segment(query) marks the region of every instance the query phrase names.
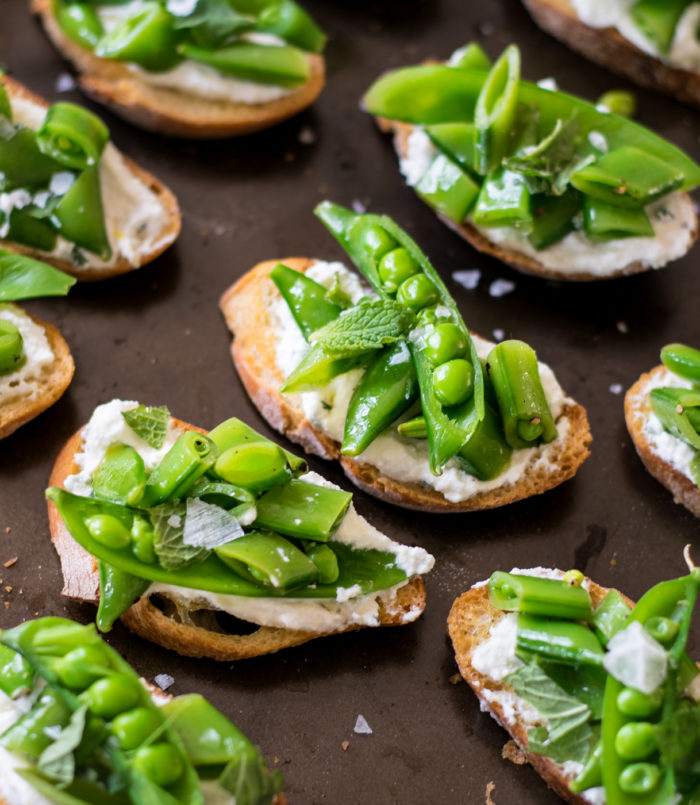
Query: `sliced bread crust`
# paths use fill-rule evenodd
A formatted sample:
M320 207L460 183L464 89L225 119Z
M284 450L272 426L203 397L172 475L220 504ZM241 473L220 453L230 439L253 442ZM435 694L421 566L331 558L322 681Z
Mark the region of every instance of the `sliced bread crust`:
M519 748L518 760L528 762L553 790L566 801L575 805L587 805L587 800L569 790L568 785L574 777L562 774L562 767L550 758L528 751L527 725L508 714L498 700L491 697L492 692L506 691L515 696L513 689L504 681L497 681L478 672L471 664L472 654L475 648L488 639L491 627L507 614L492 606L488 598L488 587L483 584L473 587L455 600L447 620L448 633L453 644L456 660L462 677L471 687L479 699L483 710L487 711L511 736ZM588 580L591 584L588 588L594 608L601 602L608 590ZM625 598L628 604L632 605L631 601Z
M490 241L483 232L467 221L459 224L441 213L435 213L447 226L468 241L474 248L499 260L524 273L557 280L570 281L594 281L607 280L639 273L650 270L650 266L638 261L630 263L604 275L596 274L585 271L565 271L545 266L533 257ZM408 139L414 127L410 124L384 118L376 118L377 125L382 132L392 134L395 150L400 159L406 157L408 150ZM694 223L691 239L691 245L696 241L698 234L698 217L694 212Z
M522 0L537 25L573 49L595 62L646 87L666 93L685 103L700 106L700 73L672 67L640 49L613 28L594 28L581 21L569 0Z
M129 272L152 261L169 248L179 235L181 227L181 216L177 199L169 188L126 156L120 153L124 166L124 170L130 172L157 197L164 210L166 217L166 224L155 240L151 251L140 256L138 263L131 262L122 255L118 255L114 263L106 267L90 261L92 256L87 253L88 261L85 265L80 266L71 261L31 247L11 241L0 239L0 248L46 262L82 281L93 281L105 279ZM0 77L11 98L16 97L22 98L42 107L51 105L18 82L6 75Z
M55 403L62 395L69 385L74 373L74 362L68 346L66 342L57 328L24 311L30 319L43 328L54 357L52 362L43 368L39 378L40 384L40 391L34 397L18 396L5 401L0 400L0 439L10 435L19 427L35 417Z
M220 305L228 326L233 334L232 357L245 388L257 408L272 427L303 446L306 451L327 459L338 459L349 480L371 495L406 508L434 512L469 511L496 507L544 492L571 478L590 453L588 448L592 439L584 407L572 402L566 404L561 416L569 420L569 433L556 455L550 457L557 469L546 471L540 468L515 483L478 493L467 500L455 503L449 501L440 493L425 485L403 482L384 475L375 467L340 454L340 445L309 423L297 395L283 395L278 391L284 379L276 363L274 334L269 311L280 295L268 274L278 261L268 261L259 264L241 278L222 295ZM281 262L293 269L304 273L315 261L304 258L290 258Z
M217 620L217 612L207 608L189 609L162 591L155 596L144 595L120 618L127 628L142 637L185 656L210 658L221 661L232 661L260 656L301 644L315 638L364 628L358 624L322 633L247 624L241 635L223 627ZM48 513L51 538L60 560L64 581L63 595L73 599L95 603L99 600L98 561L74 540L62 520L54 503L48 501ZM421 577L414 577L396 591L395 595L387 602L379 601L379 626L403 625L409 615L412 620L425 609L425 587ZM63 486L65 479L79 470L74 461L75 454L80 451L82 443L82 428L68 440L57 457L49 480L50 486ZM180 429L206 431L175 419L176 426Z
M654 452L653 447L645 432L645 423L652 412L648 394L644 393L645 387L657 380L667 371L663 365L659 365L647 373L642 374L633 386L626 392L624 409L627 428L640 458L650 473L673 494L674 501L685 506L696 516L700 518L700 488L687 477Z
M100 58L68 39L56 21L51 0L32 0L31 8L40 18L46 32L59 51L72 62L79 74L80 85L87 95L106 105L116 114L136 125L155 132L186 138L221 138L248 134L267 128L295 115L313 103L323 88L325 81L325 65L322 55L308 54L311 72L308 80L298 90L277 100L258 105L253 105L200 98L168 88L151 86L143 81L123 63Z

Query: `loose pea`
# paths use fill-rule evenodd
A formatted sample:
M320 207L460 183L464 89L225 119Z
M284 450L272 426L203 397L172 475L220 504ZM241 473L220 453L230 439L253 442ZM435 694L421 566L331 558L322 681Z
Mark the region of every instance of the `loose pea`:
M663 694L661 689L649 695L630 687L625 687L619 693L616 700L617 706L621 713L630 717L637 718L646 718L657 712L661 705L663 698Z
M438 365L455 358L461 357L466 353L467 347L466 336L460 327L450 322L444 322L436 325L426 338L425 354L432 363Z
M571 569L565 573L563 578L564 582L573 587L580 587L584 579L583 573L579 570L575 569Z
M434 393L439 402L447 406L456 405L467 400L473 393L474 371L471 363L465 359L457 358L444 363L434 369L432 378Z
M644 625L644 630L654 639L663 644L669 644L675 639L680 627L678 622L662 616L655 616L646 621Z
M632 722L622 726L615 737L615 750L621 758L628 760L640 760L650 755L657 747L656 733L655 726L648 722Z
M107 514L99 514L85 519L85 524L92 538L101 544L109 548L120 549L129 545L131 541L131 536L128 529L114 516Z
M184 771L184 765L179 753L176 748L169 744L163 743L158 743L138 749L133 758L133 767L139 771L154 783L162 787L170 785L177 781Z
M379 264L378 270L380 278L384 283L397 288L406 280L420 271L420 267L410 254L406 248L399 247L385 254L382 258Z
M597 106L603 106L612 113L625 117L630 118L634 116L636 109L636 98L632 93L624 90L610 90L602 95L597 102Z
M657 765L649 763L635 763L627 766L621 773L619 779L619 784L622 791L628 794L643 794L651 792L657 785L661 775L661 771Z
M57 664L57 673L61 681L65 686L74 690L84 690L97 679L103 676L108 667L108 662L104 651L101 646L82 646L68 652Z
M126 676L119 674L97 680L81 695L81 699L87 703L89 709L93 714L106 719L110 719L125 711L134 708L141 700L142 690L138 682Z
M120 714L115 717L111 725L112 731L118 740L122 748L127 751L135 749L146 741L162 724L162 720L157 713L148 708L142 707L137 707Z
M428 306L435 304L439 298L439 294L434 284L426 275L421 273L413 276L403 282L399 287L396 298L400 303L416 311Z
M153 564L156 560L153 544L154 542L154 534L153 529L146 519L137 515L134 519L131 530L132 544L132 551L135 557L140 561L147 564Z

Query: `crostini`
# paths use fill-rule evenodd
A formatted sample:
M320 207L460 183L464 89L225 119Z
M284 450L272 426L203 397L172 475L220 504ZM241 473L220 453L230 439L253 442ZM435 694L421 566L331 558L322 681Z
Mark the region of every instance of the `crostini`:
M98 603L97 624L105 632L119 616L129 629L154 642L189 656L205 656L228 661L266 654L322 636L370 626L400 625L414 621L423 611L426 596L421 574L431 569L434 558L421 548L402 545L377 532L351 505L352 496L306 470L304 461L271 442L237 419L226 420L208 435L169 416L168 411L115 400L96 408L88 424L68 441L55 462L48 492L51 536L60 558L65 584L63 593L69 597ZM241 634L218 618L222 613L245 623Z
M96 634L95 628L57 617L43 617L0 632L0 802L4 805L50 805L54 803L159 803L171 805L285 805L280 771L268 771L259 749L200 694L173 697L141 679L126 661Z
M446 64L427 64L395 70L376 80L363 99L364 106L376 119L381 130L393 133L400 169L408 184L450 227L480 250L523 272L561 280L606 280L663 266L687 253L697 238L698 221L688 190L700 185L700 167L674 145L632 121L574 97L520 80L520 51L512 44L492 67L485 63L483 50L459 49Z
M300 258L260 263L223 294L220 305L233 337L232 358L247 392L268 423L311 453L339 461L349 479L366 492L403 507L438 512L470 511L503 505L549 490L573 476L589 454L591 436L584 408L566 396L549 367L537 361L534 351L521 341L507 341L497 345L469 333L451 296L430 262L405 232L386 216L360 215L325 201L316 211L364 275L368 285L341 264Z
M0 81L0 248L46 261L81 280L102 280L133 270L154 260L174 242L180 232L181 218L177 201L169 189L118 151L109 140L109 131L101 120L85 108L67 103L49 104L9 77L3 75Z
M700 42L696 34L700 21L700 5L694 0L642 0L601 3L594 0L522 0L536 24L576 51L609 69L647 87L664 92L685 103L700 105Z
M447 623L460 673L479 698L482 708L510 733L513 742L504 749L504 756L529 763L558 795L574 805L647 802L654 803L691 802L700 789L696 750L700 740L699 669L685 651L689 623L700 583L700 570L691 565L689 575L653 586L635 606L624 594L599 586L579 573L539 568L494 573L488 581L478 583L454 602Z
M113 112L141 127L166 134L192 138L218 138L249 134L279 123L313 104L324 86L325 65L321 54L326 37L310 17L293 0L273 0L266 2L207 3L202 0L170 0L166 4L140 0L126 4L99 2L89 7L66 0L33 0L32 9L40 18L49 38L77 69L81 88L93 99L108 106Z
M66 294L76 280L50 266L30 258L16 255L0 249L0 439L4 438L54 404L62 395L70 383L74 372L74 363L68 346L58 329L23 310L13 301L43 296L57 296Z
M700 518L700 351L681 344L669 344L661 350L662 364L643 374L627 392L625 398L625 418L627 427L638 454L650 473L672 492L675 499Z

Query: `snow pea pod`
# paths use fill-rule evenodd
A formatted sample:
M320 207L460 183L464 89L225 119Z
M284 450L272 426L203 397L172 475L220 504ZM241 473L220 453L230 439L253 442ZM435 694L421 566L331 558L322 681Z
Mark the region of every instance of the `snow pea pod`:
M59 0L54 5L56 21L63 32L69 39L84 48L92 52L104 34L104 28L94 7L88 3L82 2L63 2Z
M663 347L661 351L661 359L663 364L671 371L678 376L695 382L700 384L700 351L689 346L677 343L673 343Z
M100 597L96 619L96 625L100 632L108 632L119 617L139 599L150 585L150 581L126 572L108 564L107 562L99 561Z
M637 0L631 7L629 13L636 26L649 41L662 53L668 53L679 21L686 8L691 4L692 0Z
M411 406L418 396L417 377L411 354L405 342L400 342L395 345L385 348L365 371L351 398L347 414L341 452L346 455L355 456L362 452L377 436Z
M109 139L109 130L102 120L85 108L69 103L56 103L49 108L43 123L37 134L37 144L41 152L55 160L68 169L81 170L97 165L101 155Z
M471 42L452 53L448 61L448 65L453 68L460 69L469 69L487 71L491 69L492 63L490 59L477 42Z
M306 51L320 53L323 49L327 39L325 34L305 11L293 0L281 0L281 2L271 4L262 10L254 29L275 34L289 43Z
M14 371L21 367L26 360L26 356L24 352L22 335L16 326L9 320L0 318L0 375L6 374Z
M338 317L342 311L341 307L327 299L327 289L323 286L301 273L279 263L270 271L270 276L287 304L305 340L309 341L309 335Z
M488 588L490 602L496 608L507 611L515 611L528 614L575 620L589 620L592 614L591 601L588 593L581 585L570 585L563 580L513 574L497 571L490 578Z
M34 677L34 671L24 657L6 646L0 644L0 690L12 699L24 695L30 691Z
M230 448L219 456L214 465L214 471L219 477L232 484L243 487L254 493L261 492L283 483L292 476L282 449L274 443L264 440L247 442Z
M0 743L7 749L18 752L30 758L38 758L45 749L52 743L51 732L47 734L46 729L58 726L66 726L70 717L70 710L58 692L48 686L39 698L35 706L16 721L0 738Z
M93 166L83 171L60 201L54 214L59 226L59 233L69 241L97 255L104 260L110 260L112 251L106 229L98 166Z

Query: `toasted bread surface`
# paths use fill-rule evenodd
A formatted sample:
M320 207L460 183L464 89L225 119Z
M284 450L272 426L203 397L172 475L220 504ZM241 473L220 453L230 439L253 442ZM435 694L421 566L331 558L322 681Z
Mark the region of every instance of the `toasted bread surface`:
M650 266L639 261L635 261L603 275L581 270L568 271L547 267L529 255L493 242L480 230L467 221L459 224L441 213L435 213L446 225L470 243L474 248L499 260L524 273L557 280L572 281L595 281L612 279L635 274L650 270ZM405 158L408 150L408 138L414 127L410 124L384 118L375 118L380 131L393 134L394 146L399 158ZM691 239L691 245L698 238L698 216L694 213L694 224Z
M483 709L489 712L502 727L507 730L522 752L518 757L519 762L527 761L554 791L566 801L575 805L586 805L587 800L569 790L568 785L573 778L564 774L561 766L550 758L528 751L527 725L508 713L496 697L492 696L493 692L504 691L516 695L507 682L495 680L480 673L471 665L472 654L476 647L488 639L491 628L506 614L492 606L489 601L487 585L483 584L473 587L455 600L448 617L447 626L461 676L471 687L479 699ZM588 580L588 588L594 608L601 602L608 590ZM631 601L624 599L631 605Z
M131 631L146 639L186 656L205 657L221 661L231 661L259 656L295 646L318 637L359 629L362 625L351 625L346 628L322 633L309 631L258 626L246 624L242 635L221 626L217 619L216 611L204 608L192 609L186 607L160 590L156 596L144 595L120 619ZM64 582L63 595L74 599L96 603L99 599L98 561L74 540L62 520L54 503L49 500L48 511L51 537L60 559ZM379 621L381 626L399 625L405 622L405 616L423 611L425 604L425 587L421 577L413 577L388 601L379 600ZM57 457L49 480L50 486L62 486L66 478L80 469L74 463L74 455L81 450L82 428L68 440ZM176 419L176 427L189 430L205 431Z
M72 62L79 74L80 85L87 95L106 105L116 114L142 128L174 136L190 138L221 138L249 134L267 128L295 115L313 103L323 88L325 80L325 66L323 57L317 54L308 54L311 71L309 79L298 90L277 100L258 105L253 105L200 98L176 90L148 85L124 63L100 58L67 38L56 21L51 0L32 0L31 8L39 17L49 37L61 53Z
M551 460L555 468L534 470L517 482L479 493L462 502L452 503L440 493L426 485L402 482L382 474L376 467L342 455L339 444L314 427L307 419L297 395L283 395L278 391L284 379L276 363L275 350L276 341L270 318L270 309L280 295L268 275L278 261L269 261L259 264L241 278L222 295L220 305L228 326L233 334L232 357L245 388L257 408L272 427L303 446L306 451L328 459L338 459L347 477L369 494L405 508L436 512L469 511L496 507L544 492L572 477L588 455L591 436L585 408L568 400L561 415L569 421L569 434ZM304 272L315 262L302 258L290 258L281 262L293 269Z
M126 156L119 152L119 157L123 162L124 171L129 172L154 194L163 208L166 222L158 237L153 239L153 245L150 251L141 255L137 264L132 262L122 254L117 254L115 260L108 265L103 265L97 262L95 257L85 252L89 262L82 265L53 254L11 241L0 239L0 248L46 262L82 281L93 281L106 279L126 273L152 261L169 248L179 235L181 227L181 215L176 197L165 185ZM49 105L45 100L8 76L4 75L0 77L11 98L23 98L39 106L48 107ZM109 216L109 210L105 208L105 215Z
M38 379L39 391L33 396L21 395L7 398L4 402L0 397L0 439L10 435L19 427L35 417L55 403L62 395L70 383L74 373L74 363L68 345L57 328L23 311L30 319L43 328L53 355L53 361L43 368Z
M672 493L675 502L683 505L696 516L700 518L700 488L681 472L675 468L656 453L645 431L645 424L652 411L648 393L644 393L650 383L661 384L661 378L667 371L663 365L659 365L647 373L642 374L638 380L625 394L625 421L637 453L650 473Z
M581 21L569 0L522 0L536 24L573 49L595 62L646 87L666 93L685 103L700 106L700 73L676 68L649 54L640 49L613 28L594 28Z

